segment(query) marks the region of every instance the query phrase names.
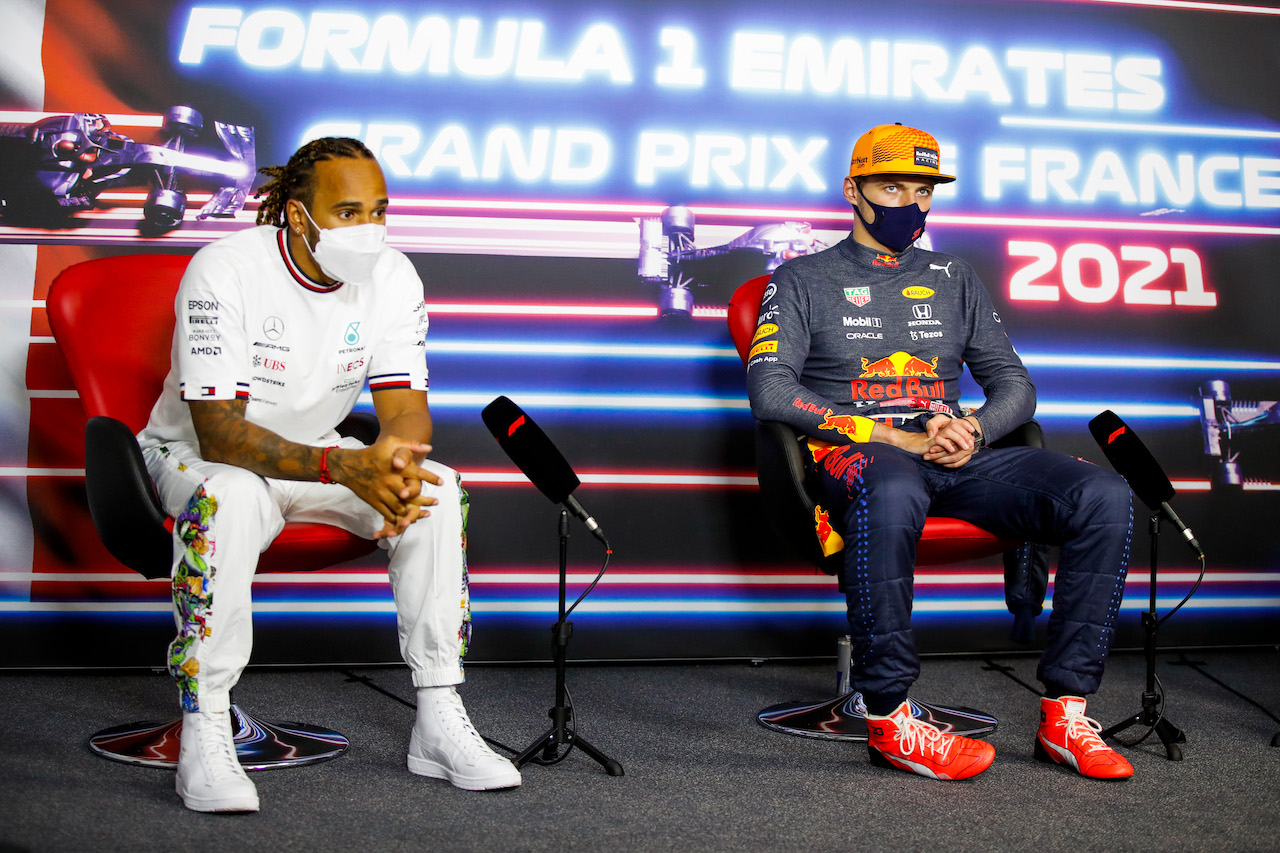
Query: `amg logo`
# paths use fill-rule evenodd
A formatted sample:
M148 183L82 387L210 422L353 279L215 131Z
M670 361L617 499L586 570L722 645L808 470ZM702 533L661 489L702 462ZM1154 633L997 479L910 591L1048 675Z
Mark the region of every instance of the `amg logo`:
M855 317L843 316L843 327L859 327L882 328L882 318L874 317Z

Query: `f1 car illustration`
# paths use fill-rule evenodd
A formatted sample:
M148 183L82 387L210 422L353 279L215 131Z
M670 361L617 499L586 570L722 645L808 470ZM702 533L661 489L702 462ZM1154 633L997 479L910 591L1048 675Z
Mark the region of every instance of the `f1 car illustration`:
M749 278L770 272L787 259L823 249L827 246L813 235L809 223L789 221L761 224L723 245L701 249L695 246L695 215L688 207L672 206L665 209L660 217L639 218L640 240L638 274L641 280L660 286L659 306L662 317L689 317L694 306L693 287L722 282L732 288Z
M168 109L160 134L164 142L158 145L138 142L114 131L105 114L79 113L50 116L29 124L0 123L0 215L13 224L71 228L75 212L92 209L103 191L125 187L149 186L149 192L142 210L142 229L161 232L180 227L188 198L181 186L186 176L217 188L196 218L230 217L241 209L256 175L254 127L214 122L217 152L209 153L193 149L205 130L201 113L186 105Z
M1200 405L1200 420L1205 453L1219 460L1220 464L1215 472L1214 481L1218 486L1242 487L1245 479L1240 461L1240 439L1280 425L1280 401L1232 401L1229 383L1215 379L1199 387Z

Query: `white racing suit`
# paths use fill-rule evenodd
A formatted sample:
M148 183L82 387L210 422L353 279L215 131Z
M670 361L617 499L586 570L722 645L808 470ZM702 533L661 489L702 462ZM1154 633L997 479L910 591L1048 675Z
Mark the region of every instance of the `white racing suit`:
M343 485L264 478L238 466L203 461L189 442L174 442L145 451L145 458L165 511L175 518L173 588L177 637L169 647L168 667L178 684L185 711L227 711L230 692L249 660L252 647L251 585L259 557L289 521L326 523L370 539L384 524L380 514ZM389 575L395 599L400 649L417 687L454 685L463 681L462 661L471 633L465 542L467 498L455 471L428 459L422 466L441 478L441 486L423 485L423 493L438 500L427 518L419 519L402 534L378 542L390 554ZM339 446L361 447L360 441L344 437Z

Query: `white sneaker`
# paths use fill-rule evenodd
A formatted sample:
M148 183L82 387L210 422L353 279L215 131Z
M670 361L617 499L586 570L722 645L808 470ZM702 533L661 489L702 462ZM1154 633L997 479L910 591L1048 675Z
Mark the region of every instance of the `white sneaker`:
M183 713L180 749L175 787L187 808L199 812L258 812L259 798L254 784L248 778L237 757L229 712Z
M410 771L418 775L449 780L456 787L468 790L488 790L517 787L522 783L520 773L511 761L493 752L473 726L454 688L419 688L417 718L412 731L407 764Z

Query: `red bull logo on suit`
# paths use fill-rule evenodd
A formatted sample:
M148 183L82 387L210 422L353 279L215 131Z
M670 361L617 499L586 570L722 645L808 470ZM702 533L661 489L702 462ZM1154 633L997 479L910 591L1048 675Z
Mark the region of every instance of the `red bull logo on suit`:
M861 359L863 372L859 378L851 381L852 395L855 400L891 400L897 398L944 398L943 382L936 372L938 357L933 357L928 361L903 351L899 351L871 362L865 357ZM921 382L922 378L937 380L931 383ZM899 380L889 382L868 380Z

